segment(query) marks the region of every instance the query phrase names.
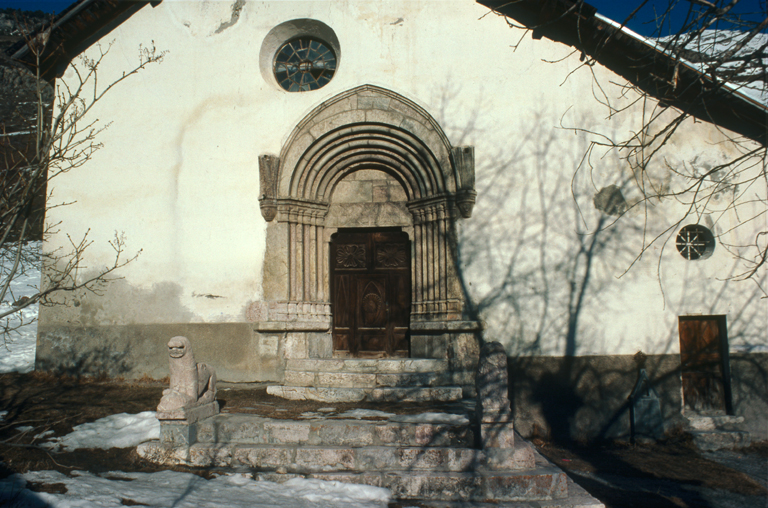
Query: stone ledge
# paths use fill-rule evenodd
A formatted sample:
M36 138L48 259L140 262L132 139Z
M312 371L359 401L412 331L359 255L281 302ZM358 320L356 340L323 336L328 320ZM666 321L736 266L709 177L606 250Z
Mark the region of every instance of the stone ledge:
M267 393L290 400L314 400L326 402L359 402L363 400L385 402L447 402L460 400L464 397L462 387L452 386L407 388L401 387L379 388L342 388L320 387L286 386L273 385L267 387Z
M258 417L251 415L223 415L198 423L195 442L243 445L253 444L362 447L367 446L471 447L474 443L474 434L469 423L450 424L450 423L405 422L386 420L376 420L372 421L342 418L332 418L297 420L286 420Z
M284 381L288 386L327 388L356 388L369 389L385 387L395 388L399 387L408 388L448 386L454 384L452 377L448 372L399 373L385 374L343 372L322 372L285 370Z
M366 399L369 390L353 388L321 388L271 385L267 387L267 393L279 397L290 400L314 400L332 403L339 402L359 402Z
M343 372L356 373L397 374L417 373L440 372L448 370L449 364L447 360L416 358L408 359L288 359L285 370L308 372Z
M438 401L445 402L461 400L463 397L463 391L461 387L442 386L442 387L408 388L374 388L367 400L386 402L409 402Z
M173 463L199 467L253 467L261 469L281 469L289 473L304 474L323 472L401 471L467 472L483 467L489 471L520 471L535 468L532 450L521 446L502 463L497 461L488 464L486 452L470 448L436 447L364 447L273 445L223 445L208 443L198 443L190 446L187 459L183 455L173 456Z
M290 473L304 474L324 472L398 471L469 472L486 463L486 455L484 451L468 448L434 447L352 447L276 445L219 445L208 443L196 443L189 448L189 460L178 462L197 467L255 467L261 469L281 469ZM516 456L507 461L508 467L501 467L497 464L494 470L519 471L534 467L533 455L521 448Z
M330 321L314 322L316 321L262 321L253 323L253 330L257 332L326 332L330 331L331 327Z
M484 328L481 322L475 321L414 321L412 320L410 324L410 330L416 332L471 332L480 331Z

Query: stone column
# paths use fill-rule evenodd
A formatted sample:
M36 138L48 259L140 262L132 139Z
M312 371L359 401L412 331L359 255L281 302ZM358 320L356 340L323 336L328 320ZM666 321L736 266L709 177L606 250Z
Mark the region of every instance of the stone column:
M452 321L461 319L464 300L453 253L457 247L453 231L455 214L448 199L409 204L414 222L414 259L412 318L417 321Z

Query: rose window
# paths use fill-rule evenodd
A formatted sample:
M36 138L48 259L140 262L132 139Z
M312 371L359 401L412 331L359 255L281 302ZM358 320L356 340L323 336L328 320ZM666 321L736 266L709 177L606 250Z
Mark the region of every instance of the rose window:
M324 43L316 39L308 37L301 37L285 43L278 51L274 60L274 74L277 81L284 90L291 92L301 92L319 89L328 83L335 73L337 62L336 56L331 48Z

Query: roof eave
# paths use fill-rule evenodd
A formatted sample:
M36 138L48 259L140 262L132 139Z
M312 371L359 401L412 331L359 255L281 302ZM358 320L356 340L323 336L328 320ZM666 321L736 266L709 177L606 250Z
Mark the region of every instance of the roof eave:
M714 79L682 61L674 58L654 43L599 15L594 7L571 0L476 0L481 4L512 19L531 30L534 38L544 37L573 47L624 78L628 81L664 104L670 105L701 120L711 122L765 145L768 138L767 128L768 108L732 89L727 83Z
M42 78L50 82L61 75L73 59L138 11L148 4L157 5L163 0L79 0L66 9L39 29L6 50L7 56L33 70L39 65ZM33 41L39 36L48 37L44 50L38 59L30 47L29 41Z

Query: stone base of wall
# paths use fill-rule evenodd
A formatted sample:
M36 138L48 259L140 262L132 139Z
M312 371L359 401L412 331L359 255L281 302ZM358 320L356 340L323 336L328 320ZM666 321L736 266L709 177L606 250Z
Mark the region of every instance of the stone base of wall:
M161 379L169 375L167 343L172 336L182 335L189 338L193 345L196 359L214 367L220 381L242 382L278 381L281 377L281 363L278 359L278 341L272 335L255 333L250 323L200 323L196 324L163 324L89 327L57 326L40 326L38 330L37 352L35 365L36 370L76 376L88 375L130 379L150 378Z
M197 360L215 366L219 380L233 382L282 382L286 351L290 346L285 340L286 332L254 332L252 323L213 324L166 324L92 327L40 326L37 345L36 370L79 376L88 375L130 379L150 378L159 379L169 376L167 342L172 336L183 335L192 341ZM628 438L630 433L629 396L637 379L637 367L632 355L568 357L532 357L510 358L510 396L517 430L526 437L539 434L558 439L590 440ZM750 432L752 441L768 440L768 353L732 353L730 357L731 381L734 415L745 417L740 429ZM645 365L650 380L658 394L665 431L670 433L682 428L686 422L682 414L682 394L679 355L650 355ZM324 357L319 351L306 351L307 357ZM305 341L307 349L324 341Z
M543 435L556 439L586 441L605 439L628 439L630 434L630 405L628 398L637 380L638 370L632 355L564 357L530 357L510 358L510 396L515 416L515 428L525 437ZM750 432L753 441L768 439L768 365L768 353L730 353L731 382L734 414L745 417L741 429ZM664 428L668 434L681 430L686 423L682 413L682 386L679 355L648 355L645 366L652 384L659 396Z

